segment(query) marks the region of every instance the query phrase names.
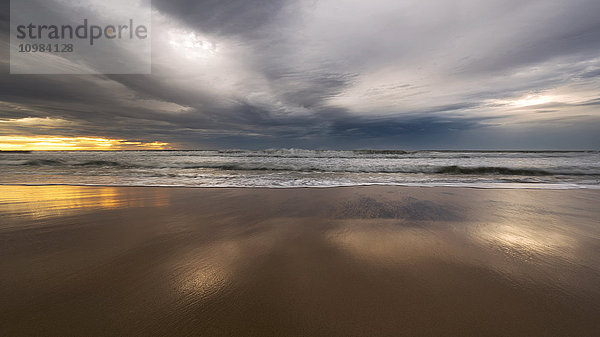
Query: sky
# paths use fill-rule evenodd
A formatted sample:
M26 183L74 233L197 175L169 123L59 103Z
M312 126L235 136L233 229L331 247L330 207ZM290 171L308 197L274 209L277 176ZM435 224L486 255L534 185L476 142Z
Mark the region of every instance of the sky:
M600 149L600 0L430 0L255 0L152 0L152 75L9 75L9 0L0 0L0 149L221 149L225 148L386 149ZM69 0L46 0L59 10ZM142 57L132 52L126 57Z

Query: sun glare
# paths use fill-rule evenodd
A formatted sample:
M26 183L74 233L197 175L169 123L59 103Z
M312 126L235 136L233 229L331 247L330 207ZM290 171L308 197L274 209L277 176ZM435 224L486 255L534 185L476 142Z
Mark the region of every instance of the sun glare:
M175 49L181 52L186 58L193 59L205 59L217 53L217 45L213 42L206 40L194 32L188 32L175 30L169 32L169 44Z
M44 151L67 150L156 150L171 149L171 144L162 142L153 142L149 143L116 139L88 137L69 137L47 136L0 136L0 150L11 151Z
M522 107L539 105L551 102L553 101L553 97L552 96L544 95L529 95L521 99L511 102L511 106L512 105L519 107Z

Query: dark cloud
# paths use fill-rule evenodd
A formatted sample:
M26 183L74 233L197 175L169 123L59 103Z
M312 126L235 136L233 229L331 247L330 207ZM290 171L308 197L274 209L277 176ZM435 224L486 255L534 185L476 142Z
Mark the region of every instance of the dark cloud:
M160 11L186 23L188 25L208 33L222 35L239 35L244 37L259 36L259 31L273 19L291 0L257 0L253 1L239 0L231 0L227 1L219 0L153 0L153 6Z

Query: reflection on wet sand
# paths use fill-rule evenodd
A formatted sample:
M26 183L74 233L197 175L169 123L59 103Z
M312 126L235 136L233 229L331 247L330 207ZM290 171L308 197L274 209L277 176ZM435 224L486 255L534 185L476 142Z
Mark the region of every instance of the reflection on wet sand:
M449 253L456 249L449 246L449 242L444 238L442 231L435 231L427 228L425 223L416 226L412 224L408 226L402 223L382 220L355 220L340 222L336 228L328 233L329 240L345 252L360 260L380 265L392 265L417 263L421 260L436 256L447 257Z
M552 257L574 260L578 244L576 238L541 226L538 228L529 228L528 224L523 224L517 221L512 223L490 224L480 228L474 234L476 238L480 239L485 243L499 248L515 257L523 257L527 259L531 259L537 256L541 258Z
M71 215L80 212L88 211L138 207L158 207L167 206L169 202L169 194L163 189L128 189L111 187L70 186L66 185L44 186L30 186L26 188L22 186L2 185L0 189L0 213L4 216L19 216L34 219L38 219Z
M242 250L239 243L235 241L229 241L227 242L219 242L203 246L186 257L180 257L180 264L178 269L181 273L177 278L175 286L182 295L194 298L194 300L204 300L209 297L215 297L220 295L229 285L228 283L232 277L238 261L242 260L242 254L247 253Z
M1 335L67 335L352 336L592 336L600 327L600 225L596 191L504 191L383 187L282 190L256 189L205 189L69 188L53 194L50 188L36 197L35 188L15 187L13 192L2 195L2 214L42 214L27 231L16 225L31 218L1 215L16 230L0 232L0 269L10 271L0 274ZM64 208L65 216L53 211Z

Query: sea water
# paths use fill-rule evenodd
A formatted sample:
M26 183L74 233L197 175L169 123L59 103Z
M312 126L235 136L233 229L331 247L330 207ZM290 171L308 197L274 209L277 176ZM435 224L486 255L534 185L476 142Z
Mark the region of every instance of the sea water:
M234 150L194 151L58 151L18 153L0 152L0 184L62 184L85 185L214 187L269 187L276 188L353 186L362 185L451 186L490 188L545 188L560 189L583 188L600 188L600 151L567 152L563 151L405 151L359 150L351 151L276 149L259 151Z

